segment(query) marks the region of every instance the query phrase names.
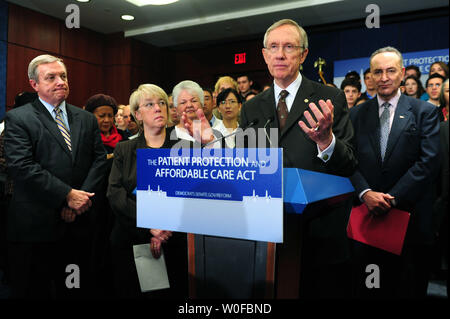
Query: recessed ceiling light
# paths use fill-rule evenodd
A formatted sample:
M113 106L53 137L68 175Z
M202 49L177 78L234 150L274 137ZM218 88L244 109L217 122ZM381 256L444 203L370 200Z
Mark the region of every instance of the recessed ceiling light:
M76 0L79 2L83 2L83 3L91 1L89 0Z
M134 16L130 15L122 15L121 17L122 19L127 21L131 21L135 19Z
M177 0L125 0L139 7L149 5L165 5L173 3L179 1Z

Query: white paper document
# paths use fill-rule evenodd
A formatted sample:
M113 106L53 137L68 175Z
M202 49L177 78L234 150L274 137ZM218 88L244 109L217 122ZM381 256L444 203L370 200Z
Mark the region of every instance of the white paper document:
M149 244L142 244L140 245L134 245L133 247L134 257L138 275L141 291L145 292L169 288L170 287L167 272L164 256L163 250L161 248L161 254L160 258L156 259L152 256L149 246Z

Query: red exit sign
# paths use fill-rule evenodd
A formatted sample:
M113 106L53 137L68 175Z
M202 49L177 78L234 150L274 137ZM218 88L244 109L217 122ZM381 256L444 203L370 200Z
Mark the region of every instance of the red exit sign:
M246 62L246 53L237 53L239 54L235 54L235 64L245 64Z

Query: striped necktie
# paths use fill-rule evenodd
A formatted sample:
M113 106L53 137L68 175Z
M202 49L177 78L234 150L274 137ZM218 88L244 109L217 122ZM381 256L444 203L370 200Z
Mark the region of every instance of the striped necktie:
M390 103L386 102L381 105L384 109L380 117L380 143L381 157L384 162L385 151L386 152L388 138L390 130L390 108L389 110Z
M54 110L56 114L55 120L60 131L70 151L72 151L71 142L70 133L65 124L64 123L62 116L62 112L60 108L57 105L54 109Z

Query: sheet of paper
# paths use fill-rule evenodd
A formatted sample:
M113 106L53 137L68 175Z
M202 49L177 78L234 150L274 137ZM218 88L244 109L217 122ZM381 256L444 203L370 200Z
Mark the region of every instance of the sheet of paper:
M167 272L164 256L163 250L161 248L161 254L160 258L156 259L153 257L150 251L149 244L143 244L139 245L134 245L133 248L134 256L141 289L142 292L146 292L151 291L169 288L170 287Z

